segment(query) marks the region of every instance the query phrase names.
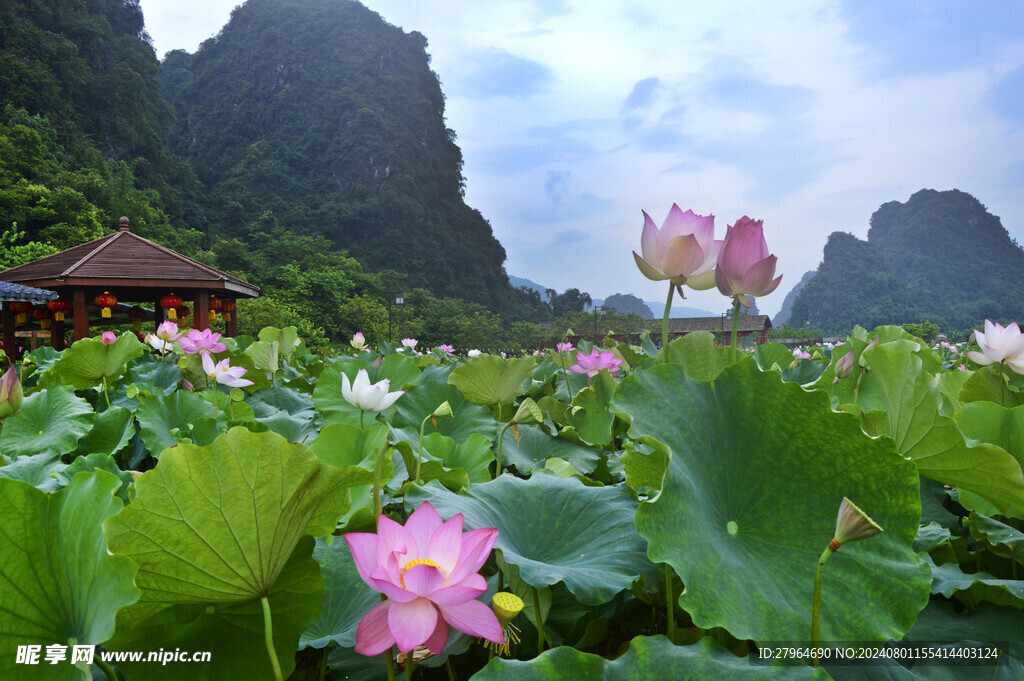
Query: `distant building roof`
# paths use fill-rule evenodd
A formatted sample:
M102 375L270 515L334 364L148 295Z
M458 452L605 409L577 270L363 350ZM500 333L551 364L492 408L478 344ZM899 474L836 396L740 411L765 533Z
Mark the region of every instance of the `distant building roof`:
M259 297L259 289L239 278L206 265L130 232L127 218L121 218L119 231L0 273L0 279L36 286L59 287L74 285L104 288L135 287L172 288L183 292L189 289L224 289L246 297Z
M23 285L6 281L0 281L0 300L5 301L26 301L30 302L41 303L58 298L58 294L53 291Z
M733 319L719 316L713 317L669 318L668 331L671 334L689 333L699 331L720 331L731 332ZM773 328L768 315L740 315L738 329L739 333L759 331Z

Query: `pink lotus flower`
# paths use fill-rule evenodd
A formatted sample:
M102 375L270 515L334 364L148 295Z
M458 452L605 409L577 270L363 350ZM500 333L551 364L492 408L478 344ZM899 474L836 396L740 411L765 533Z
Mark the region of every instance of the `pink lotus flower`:
M179 339L184 333L179 331L178 326L175 322L165 321L158 326L155 334L158 339L165 341L172 342Z
M380 514L377 533L349 533L344 535L361 578L371 588L384 594L388 599L368 610L358 626L355 651L368 656L380 654L396 644L401 652L407 653L422 645L439 655L445 647L449 625L464 633L500 644L506 642L502 628L492 610L475 598L487 591L486 581L478 572L490 553L498 533L494 528L477 529L463 534L463 517L461 513L444 523L430 503L425 501L409 518L404 526Z
M707 290L715 285L714 270L723 241L714 239L714 215L700 216L689 210L685 213L674 203L660 231L648 214L643 212L645 220L641 240L642 257L633 251L637 266L647 278L657 281L669 279L672 285L687 285L696 290Z
M570 342L560 342L556 344L556 350L560 353L574 349L573 348L573 344Z
M224 359L215 365L209 353L203 351L202 356L202 362L205 373L215 380L220 384L232 387L243 387L253 385L252 381L241 378L248 370L242 367L231 367L229 364L229 359Z
M100 335L101 341L105 344L112 344L116 342L117 338L116 334L111 331L105 331Z
M975 331L975 338L982 352L972 351L967 352L967 357L981 365L987 365L995 363L1006 363L1015 373L1024 374L1024 337L1016 321L1005 327L986 319L984 333L978 330Z
M576 364L569 367L569 370L579 374L588 374L588 380L596 375L603 369L608 369L613 377L617 376L617 373L623 360L615 356L614 352L594 350L589 354L576 353Z
M737 298L744 307L749 308L753 305L748 296L758 297L769 294L777 288L783 276L773 279L776 267L777 257L770 254L763 234L763 220L756 221L744 216L733 225L728 227L724 243L719 254L715 278L718 288L724 295Z
M364 335L360 332L356 332L350 341L350 345L355 349L360 351L366 348L366 343Z
M226 351L227 347L224 343L218 341L222 335L207 329L201 331L193 329L188 332L187 336L178 339L184 353L191 355L198 353L218 353Z
M402 346L410 349L415 351L415 348L418 343L418 339L407 338L403 338L401 341Z
M454 346L447 344L442 344L436 347L438 350L446 354L450 354L454 353Z

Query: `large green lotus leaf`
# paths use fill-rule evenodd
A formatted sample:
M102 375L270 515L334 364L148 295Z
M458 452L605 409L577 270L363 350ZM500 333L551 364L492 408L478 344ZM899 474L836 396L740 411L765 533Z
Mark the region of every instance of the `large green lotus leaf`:
M597 445L605 445L611 442L614 417L610 410L610 405L617 385L609 373L601 372L591 380L590 386L582 390L574 397L571 409L566 412L567 423L574 427L584 441Z
M746 352L729 347L720 347L715 344L714 335L709 332L703 331L688 334L671 342L656 358L656 364L679 364L691 378L706 381L713 380L727 367L746 358Z
M99 337L81 339L63 351L60 358L40 380L40 385L46 386L55 381L71 385L80 390L99 384L105 380L108 385L114 382L124 374L129 361L144 354L144 346L133 333L123 333L114 343L106 344Z
M13 457L42 454L54 458L74 450L78 442L92 427L95 417L92 407L83 399L75 395L72 387L56 385L29 395L23 401L21 411L3 420L2 430L0 434L0 452L9 459Z
M406 498L414 507L428 500L444 519L463 512L467 529L491 527L500 530L495 546L507 563L518 566L523 580L532 586L542 588L562 581L581 602L591 605L607 602L618 593L629 588L635 580L653 569L646 557L645 543L632 525L637 503L626 487L587 487L574 478L560 478L551 474L538 472L528 480L505 474L488 483L473 485L464 495L456 495L435 484L409 490Z
M57 482L62 486L69 484L77 473L84 472L89 472L101 470L116 476L120 480L120 485L114 494L124 503L128 504L130 502L128 488L134 481L134 477L131 472L120 469L116 461L111 456L98 452L89 455L77 457L70 465L54 473Z
M459 389L466 398L478 404L489 406L496 406L509 403L522 392L522 383L532 375L536 362L532 356L510 359L506 359L496 355L482 354L454 369L449 376L449 383Z
M635 523L649 543L649 556L656 562L669 562L687 587L678 600L699 628L724 627L741 640L804 640L810 638L810 597L817 560L834 533L837 512L844 495L854 501L884 528L884 534L845 546L830 561L824 577L825 615L822 622L822 640L883 640L903 635L928 599L929 572L912 548L920 516L918 477L913 463L896 454L891 439L866 437L854 416L831 411L826 395L781 381L774 372L761 372L752 361L726 368L713 383L695 382L679 366L669 365L635 373L619 384L615 406L632 423L631 434L656 438L672 453L659 496L640 505Z
M110 555L101 529L103 521L119 511L122 504L113 494L120 484L117 478L105 472L80 473L63 489L50 496L20 481L0 479L0 584L0 677L7 679L42 680L83 679L83 671L67 662L57 665L43 664L36 666L15 664L17 646L64 644L101 644L114 634L116 612L139 599L139 591L132 582L137 568L127 557Z
M159 458L165 449L174 447L179 443L174 434L179 432L179 437L185 438L189 437L190 427L193 422L206 417L213 417L213 408L212 404L193 392L180 390L168 395L152 395L142 399L136 412L136 417L139 423L142 440L155 458Z
M881 387L885 408L884 414L866 414L865 418L882 434L890 435L894 439L901 454L914 460L921 474L947 484L965 488L983 497L1000 509L1024 508L1024 478L1019 461L1000 447L985 443L969 446L954 420L940 413L941 399L934 376L923 370L920 357L916 354L917 343L903 340L878 345L865 351L864 355Z
M140 566L137 582L143 596L125 615L126 627L136 626L172 606L191 604L233 604L258 607L260 598L271 593L303 535L323 536L333 531L338 517L349 507L349 486L363 483L366 471L355 467L340 469L321 463L305 446L292 444L272 432L256 433L236 426L207 446L184 444L164 452L158 466L136 479L134 501L104 525L112 553L127 555ZM316 563L306 557L296 579L305 585L299 591L310 592L309 579L320 585ZM281 635L291 643L277 650L283 666L290 666L297 639L303 628ZM195 640L192 649L205 649Z
M707 681L715 680L742 681L777 680L781 681L828 680L830 676L822 669L813 669L808 666L774 667L753 665L748 659L737 657L706 636L697 644L689 646L674 646L665 636L637 637L632 640L628 652L614 660L583 652L567 646L552 649L529 661L507 660L497 657L491 660L486 667L472 677L473 681L560 681L567 678L576 681Z
M1008 408L986 401L964 403L962 410L955 415L959 427L964 436L971 440L995 445L1000 447L1017 460L1024 470L1024 406ZM983 498L979 499L967 490L960 489L960 501L964 506L990 515L999 513L1017 518L1024 519L1024 504L1018 504L1000 509Z
M78 443L76 455L87 455L95 453L112 456L120 450L128 445L135 433L134 416L128 409L121 407L112 407L97 414L92 428Z
M315 411L312 396L290 388L279 387L257 391L245 400L253 410L256 418L268 417L282 411L297 416L314 417Z
M462 468L468 476L471 483L487 482L491 479L490 466L494 461L494 454L491 448L491 442L486 437L476 434L470 435L461 445L451 438L436 432L424 436L424 447L425 453L441 462L445 468Z
M249 345L246 349L243 354L251 359L254 366L257 370L275 372L280 369L280 344L276 342L257 341Z
M381 424L363 430L357 427L344 424L331 424L322 429L319 436L310 446L310 450L323 462L339 468L358 466L368 470L373 470L375 463L375 451L387 443L388 428ZM385 482L390 478L385 478Z
M405 439L417 438L422 421L446 400L453 411L452 417L438 418L436 427L428 419L425 429L425 434L437 432L450 437L460 444L473 434L478 434L493 440L498 426L487 408L468 400L454 386L437 381L429 381L412 388L396 402L396 411L390 422L392 427L402 430Z
M1024 657L1024 612L1018 610L986 604L980 604L976 611L970 614L956 611L956 604L950 601L938 599L931 601L919 615L914 625L904 638L905 641L951 641L1010 642L1010 653L1020 660Z
M1024 404L1024 393L1011 391L1007 385L1007 377L994 365L988 365L970 373L970 377L963 385L958 399L964 403L987 401L1008 408L1013 408Z
M323 648L333 642L345 647L354 647L356 640L356 633L359 622L372 607L380 602L380 594L367 586L359 576L347 543L342 537L317 538L313 555L319 565L324 582L324 599L320 617L301 635L299 647Z
M964 573L956 563L948 563L938 566L927 556L923 559L931 565L933 577L932 592L949 598L956 597L971 613L982 602L1024 610L1024 580L1005 580L984 572Z
M820 379L827 365L814 361L806 359L800 359L795 367L788 367L783 369L780 373L783 381L797 383L803 385L810 386Z
M5 478L22 481L46 493L56 492L63 485L57 479L58 474L67 468L68 464L64 464L60 459L44 453L37 455L18 457L15 461L4 462L0 467L0 478Z
M753 354L755 360L763 370L775 370L780 372L784 369L789 367L794 358L793 352L786 346L780 343L772 341L762 344L756 345Z
M1014 658L1005 656L992 664L981 665L968 658L956 659L956 655L963 655L966 647L976 647L985 655L992 647L988 645L973 643L938 643L950 639L945 635L928 644L922 644L921 648L924 652L932 654L932 649L944 648L948 650L953 664L947 664L944 660L928 663L920 663L909 669L895 662L889 663L871 661L862 666L850 665L837 666L824 663L833 681L1018 681L1024 677L1024 665Z
M119 666L129 680L162 681L222 681L226 679L244 679L248 681L273 681L274 677L265 645L263 609L259 600L209 603L183 603L169 606L141 621L136 620L131 607L118 615L118 632L104 647L114 650L169 650L206 651L212 655L208 663L170 662L165 665L121 662ZM288 678L294 667L294 655L300 635L319 615L323 596L323 584L318 565L311 555L314 544L313 537L306 536L301 539L271 588L268 597L272 618L274 645L284 677Z
M450 468L434 457L428 456L426 449L420 461L419 482L424 483L436 480L455 493L470 487L470 480L467 472L460 467ZM396 482L407 481L398 486L397 494L403 494L413 483L416 476L417 460L419 456L418 447L414 449L412 443L405 441L397 441L394 448L401 458L403 470L396 467L398 474Z
M286 359L290 359L294 353L304 345L303 340L299 337L297 327L293 326L289 326L280 329L275 327L266 327L260 330L258 335L261 342L270 343L277 343L280 350L280 356Z
M569 461L578 472L586 474L592 472L598 465L600 458L599 450L577 444L569 440L548 435L539 426L529 425L516 427L520 439L515 439L515 431L511 428L505 431L502 451L503 457L502 466L514 465L519 473L527 473L537 468L543 468L548 457L554 457Z
M944 371L937 375L937 386L943 400L942 413L947 416L952 415L962 409L963 405L960 396L964 385L971 376L971 371Z
M348 376L350 383L354 381L360 369L367 369L371 383L375 384L384 379L390 380L389 391L394 392L419 381L420 371L412 359L401 355L388 355L382 362L380 367L373 367L359 359L346 359L329 364L321 374L313 393L313 398L316 409L331 423L360 424L362 411L349 403L344 397L342 391L342 373ZM373 423L378 412L367 412L362 417L362 423L367 426ZM382 412L389 415L395 411L395 405ZM404 394L398 401L404 399Z
M317 438L320 430L314 418L292 415L285 411L278 411L273 414L257 418L256 420L267 425L269 429L281 435L290 442L310 444Z
M976 540L984 541L989 550L1000 556L1013 559L1024 564L1024 533L1008 525L976 512L971 512L967 522L972 534Z
M146 353L129 362L123 383L134 383L138 385L148 384L166 394L179 387L182 376L181 368L169 358L163 359L156 355Z

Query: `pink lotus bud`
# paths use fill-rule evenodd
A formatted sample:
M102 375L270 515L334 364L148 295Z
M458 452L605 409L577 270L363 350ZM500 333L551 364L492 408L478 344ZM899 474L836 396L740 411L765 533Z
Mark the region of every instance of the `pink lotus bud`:
M111 331L104 331L101 335L101 341L105 344L112 344L116 342L117 338L115 333Z
M16 413L20 410L23 399L23 392L16 368L12 365L0 378L0 420Z
M756 221L744 216L733 225L728 227L726 236L718 258L715 280L720 292L727 296L736 297L744 307L749 308L753 305L748 296L760 297L771 293L779 286L782 276L773 279L776 267L777 257L769 253L763 233L763 220Z
M668 279L672 285L686 285L696 290L707 290L715 285L714 270L723 241L714 239L714 215L700 216L689 210L685 213L674 203L660 230L646 212L643 212L645 220L641 240L642 257L633 251L637 266L647 278L657 281Z
M855 355L854 351L852 349L837 361L834 369L835 375L834 383L838 383L839 380L849 377L852 373L854 363Z

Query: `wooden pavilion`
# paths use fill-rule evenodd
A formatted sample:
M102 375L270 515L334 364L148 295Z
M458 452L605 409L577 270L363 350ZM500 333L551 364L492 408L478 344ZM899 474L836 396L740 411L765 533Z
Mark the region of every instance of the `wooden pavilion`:
M90 322L107 325L127 322L124 311L106 318L100 316L101 308L94 302L99 295L108 293L123 302L153 303L157 323L164 320L165 311L160 301L169 294L194 302L192 319L195 329L207 329L211 299L223 301L259 297L259 289L239 278L196 261L131 232L126 217L121 217L116 232L40 259L0 272L0 280L53 291L70 304L68 315L73 318L75 341L89 336ZM14 312L6 302L3 311L4 348L14 346ZM59 350L64 347L64 322L54 320L50 325L52 345ZM237 317L233 314L226 324L226 335L233 336L237 334Z

